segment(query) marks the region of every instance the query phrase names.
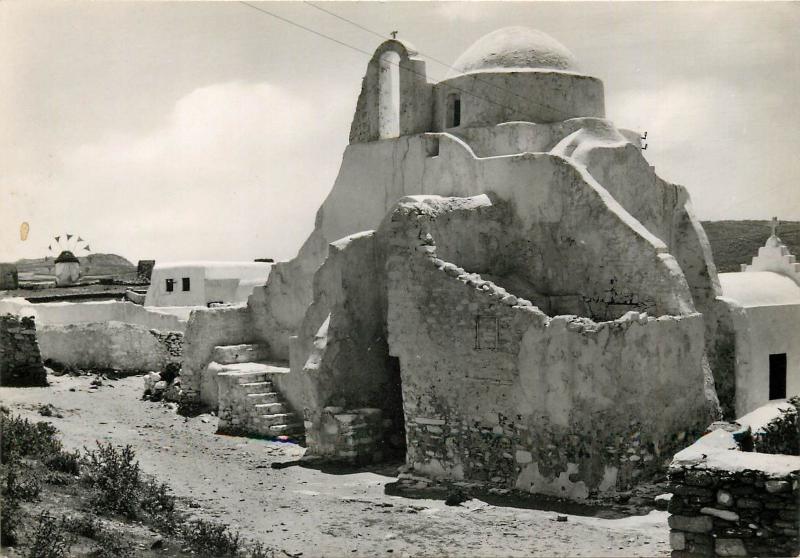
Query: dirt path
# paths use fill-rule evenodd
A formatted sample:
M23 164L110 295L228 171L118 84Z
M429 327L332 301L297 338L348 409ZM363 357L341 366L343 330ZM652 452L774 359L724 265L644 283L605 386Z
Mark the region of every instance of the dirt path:
M201 506L193 512L228 523L248 537L258 539L291 555L318 556L657 556L669 556L667 512L653 512L646 516L612 520L570 515L567 522L555 522L555 512L498 507L474 499L458 507L449 507L439 500L419 500L385 495L383 486L395 480L392 476L370 472L335 474L298 466L271 470L273 461L291 461L301 456L304 449L294 445L214 435L217 418L205 415L187 420L163 404L140 401L142 377L134 377L108 382L92 393L89 377L50 377L50 388L0 388L0 401L15 412L36 420L48 420L58 427L68 448L91 446L97 440L133 445L143 470L168 483L179 497L189 498ZM42 418L36 411L39 404L49 403L62 410L64 418Z

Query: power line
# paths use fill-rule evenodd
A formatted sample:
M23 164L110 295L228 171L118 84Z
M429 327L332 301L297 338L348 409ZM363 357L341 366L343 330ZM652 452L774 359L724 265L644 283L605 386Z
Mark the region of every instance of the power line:
M240 3L253 9L340 45L358 52L371 58L375 54L335 38L311 28L242 0ZM314 4L308 1L304 0L305 3L314 8L361 29L382 39L387 39L384 35ZM526 101L557 112L567 115L563 110L526 98L511 90L473 76L476 80L513 94ZM508 110L515 111L516 109L474 93L460 87L448 85L448 87ZM426 53L418 52L436 62L456 71L458 69ZM776 186L765 191L758 192L741 200L736 200L732 203L738 203L760 194L773 191L780 186ZM410 68L402 68L408 71L427 80L427 76ZM387 60L385 62L400 68L400 64Z
M371 57L375 54L320 32L301 24L267 10L263 9L243 0L239 3L267 15L331 41ZM476 94L466 89L448 84L448 88L461 92L474 98L482 100L513 112L518 110L491 99ZM402 69L423 78L427 81L427 75L410 68L401 68L400 64L386 59L384 62ZM548 107L539 103L541 105L556 111L559 111L553 107Z
M271 16L284 22L307 31L345 47L358 51L371 57L372 53L359 48L339 40L327 35L283 17L267 10L263 9L245 1L240 0L240 3L255 10Z
M523 96L512 90L480 78L476 73L472 75L475 80L516 96L525 101L557 112L565 116L570 116L566 112L545 103L539 102ZM319 6L307 0L303 0L304 3L316 9L354 26L380 38L386 40L385 36L378 32L368 28L358 23ZM417 53L428 58L437 63L440 64L453 71L460 72L459 69L431 55L418 50Z

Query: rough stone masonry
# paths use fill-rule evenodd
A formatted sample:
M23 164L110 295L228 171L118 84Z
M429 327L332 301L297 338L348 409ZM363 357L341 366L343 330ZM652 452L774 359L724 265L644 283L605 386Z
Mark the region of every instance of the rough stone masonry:
M36 330L34 318L28 317L19 317L8 314L0 317L0 386L47 386L46 375L36 337Z
M793 409L779 411L772 420L752 431L750 425L743 426L738 423L715 423L711 432L677 455L668 471L673 495L669 505L670 540L673 558L693 556L795 556L800 550L800 458L797 454L798 426L795 397Z

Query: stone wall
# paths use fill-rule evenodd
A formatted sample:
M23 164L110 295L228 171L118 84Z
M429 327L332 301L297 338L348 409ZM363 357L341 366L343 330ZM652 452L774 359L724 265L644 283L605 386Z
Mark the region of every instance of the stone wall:
M33 318L4 315L0 317L0 385L7 386L47 386L46 372L43 366L36 335L36 326Z
M669 468L672 496L669 506L670 541L674 558L689 556L795 556L800 550L800 457L741 451L748 446L749 427L733 434L739 425L726 428L717 428L677 455ZM781 427L776 429L759 429L762 443L778 450L789 439ZM771 442L766 440L773 435L777 438Z
M0 290L10 290L17 289L19 285L18 280L18 272L16 264L10 263L0 263Z
M400 359L408 449L407 461L419 475L479 481L500 487L581 499L595 492L624 489L662 469L683 441L700 433L716 409L704 385L709 371L704 357L702 316L698 314L650 316L632 311L617 320L601 323L573 316L548 317L530 302L478 275L436 257L438 248L450 241L432 221L436 204L452 202L428 200L404 203L387 221L394 230L386 266L388 274L388 324L390 353ZM669 300L669 280L663 277L653 283L663 300ZM473 235L467 220L448 230L450 236ZM641 266L640 273L657 273L659 259L653 254L649 264ZM673 292L680 296L683 287L677 282ZM596 229L600 237L615 229ZM674 300L657 307L678 306Z
M180 359L180 332L160 332L124 322L112 321L108 322L41 326L37 335L42 356L46 360L51 360L61 365L84 369L112 369L124 372L161 371L170 363Z
M324 407L316 424L306 421L306 442L309 448L313 448L313 456L333 460L360 464L380 461L384 456L383 450L386 427L381 409L369 408L346 410L339 407Z
M149 282L151 279L153 269L155 265L155 260L139 260L137 264L137 276L141 281L145 281Z

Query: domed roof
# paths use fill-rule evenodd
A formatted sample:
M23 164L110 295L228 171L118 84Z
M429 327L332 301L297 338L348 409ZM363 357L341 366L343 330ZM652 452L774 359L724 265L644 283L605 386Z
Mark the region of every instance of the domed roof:
M79 263L79 261L76 257L71 251L66 250L61 252L57 258L55 259L55 263Z
M575 56L564 46L556 40L543 32L522 26L513 26L496 30L480 38L459 57L448 77L475 72L541 69L550 69L570 71L577 71Z
M722 273L718 275L724 297L733 299L744 307L780 305L800 305L800 286L787 276L770 271L749 271L745 272L736 272Z

